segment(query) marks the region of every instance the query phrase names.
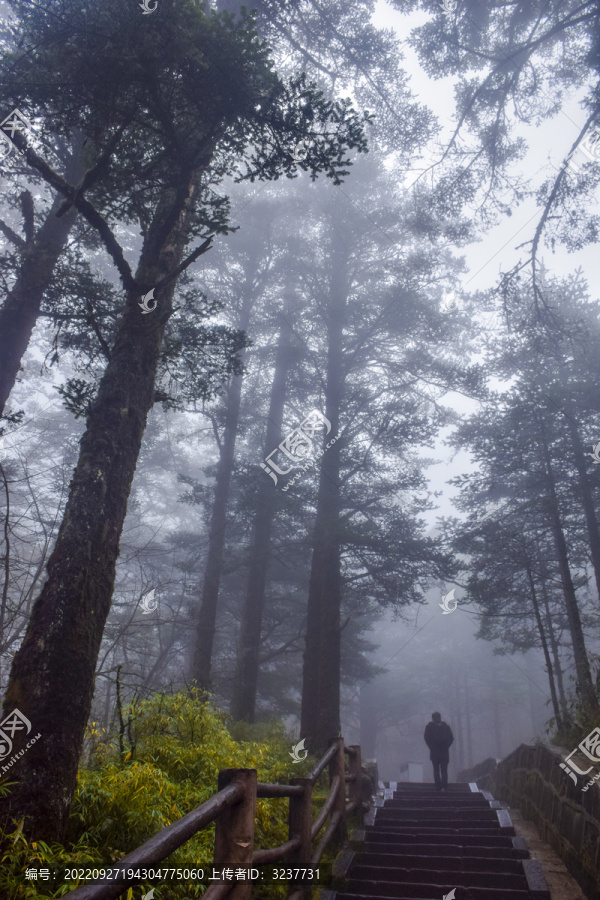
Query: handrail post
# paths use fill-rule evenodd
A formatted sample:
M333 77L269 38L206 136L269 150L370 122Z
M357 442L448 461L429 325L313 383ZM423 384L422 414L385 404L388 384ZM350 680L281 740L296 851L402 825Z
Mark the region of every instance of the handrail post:
M254 849L254 834L257 788L257 770L240 768L220 770L218 778L218 791L233 783L241 783L244 788L244 795L240 801L224 810L217 818L215 824L214 859L214 869L221 869L227 867L251 868ZM251 900L252 881L233 880L232 888L228 895L228 900Z
M348 749L352 751L349 755L349 774L354 777L354 781L350 782L349 791L350 800L356 803L357 809L361 809L363 800L362 781L362 768L361 747L358 745L350 745Z
M336 800L335 804L332 810L339 812L341 816L340 827L340 837L343 841L346 837L346 799L345 776L345 764L344 741L343 737L336 737L330 741L330 744L337 744L337 752L329 763L329 784L331 785L335 776L339 776L339 782Z
M291 868L306 868L310 866L311 852L312 802L312 782L310 778L293 778L289 782L294 785L299 785L303 786L303 792L300 796L292 795L289 800L288 826L289 840L298 839L301 845L289 854L285 865ZM292 887L289 894L297 893L298 888Z
M289 800L289 811L288 818L289 840L299 839L301 845L288 855L288 865L293 868L301 868L309 866L311 845L312 807L312 781L308 778L294 778L289 782L294 785L301 785L304 790L300 796L292 795Z

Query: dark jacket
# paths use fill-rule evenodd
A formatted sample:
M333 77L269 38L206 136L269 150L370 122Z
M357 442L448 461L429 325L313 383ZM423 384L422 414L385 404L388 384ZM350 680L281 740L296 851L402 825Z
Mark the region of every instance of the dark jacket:
M430 751L430 760L433 762L445 763L449 762L449 748L453 742L454 738L450 726L446 723L442 721L438 723L432 721L427 724L424 734L424 739Z

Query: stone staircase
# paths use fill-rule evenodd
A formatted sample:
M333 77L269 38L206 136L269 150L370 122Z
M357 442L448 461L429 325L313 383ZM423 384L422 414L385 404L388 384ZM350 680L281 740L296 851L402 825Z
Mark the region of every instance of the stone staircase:
M364 830L353 833L350 844L353 849L341 853L334 867L334 889L321 894L322 900L380 900L391 898L398 900L443 900L450 894L449 900L551 900L540 864L530 859L526 843L516 836L508 811L487 792L479 791L476 784L450 784L446 792L437 792L432 784L400 783L391 782L388 787L380 782L380 791L373 810L366 815Z

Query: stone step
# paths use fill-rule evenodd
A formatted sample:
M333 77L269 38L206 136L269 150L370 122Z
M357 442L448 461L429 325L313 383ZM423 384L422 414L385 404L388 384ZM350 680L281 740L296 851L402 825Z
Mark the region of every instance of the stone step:
M478 808L489 808L489 801L479 795L470 794L463 797L459 797L444 793L434 796L427 795L422 797L411 795L400 795L396 792L390 792L391 796L386 799L386 805L397 806L404 808L443 808L447 807L463 809Z
M460 823L447 823L443 826L420 823L414 821L403 824L393 821L385 821L381 830L399 835L409 833L425 835L463 835L476 837L477 836L499 836L509 833L496 826L473 828L459 828Z
M426 833L434 831L441 833L449 831L463 831L467 833L474 832L483 834L488 833L500 833L514 836L515 832L508 810L504 809L489 810L489 816L480 819L479 814L470 818L444 818L441 824L430 817L425 819L411 818L402 815L401 811L378 808L372 811L368 824L383 827L388 830L408 830Z
M439 848L432 848L432 852L410 853L389 853L378 851L366 847L363 851L359 851L352 870L354 876L357 867L374 866L387 869L392 868L401 871L405 871L410 868L423 870L434 866L435 870L466 872L496 872L523 875L521 860L517 858L481 856L476 857L470 856L445 855L437 852Z
M323 900L441 900L454 889L454 900L550 900L540 864L530 859L525 843L515 835L509 812L489 795L479 792L474 785L453 785L448 792L436 792L432 785L392 784L365 817L365 826L351 836L349 849L340 854L334 866L334 886L339 888L338 892L326 891L319 896Z
M432 783L399 782L383 782L386 789L409 792L436 792L436 785ZM471 789L470 785L466 783L449 783L447 787L448 791L454 793L470 793Z
M381 819L407 819L434 818L439 815L445 819L451 816L462 821L467 820L471 817L478 820L483 819L488 819L492 821L496 818L496 813L503 811L495 807L493 808L488 805L464 809L454 806L414 806L406 807L389 805L389 802L380 800L372 808L373 815Z
M377 808L377 819L386 821L395 819L400 820L426 821L433 820L445 821L452 820L472 822L482 822L497 821L496 810L487 806L480 808L463 810L456 807L444 808L443 807L423 809L412 807L406 808L392 806L387 800L385 806Z
M394 843L378 840L365 839L364 852L373 852L393 855L402 857L425 856L438 855L445 858L452 856L460 858L464 856L472 858L505 859L517 859L528 858L529 854L527 850L515 849L508 845L504 845L499 847L487 845L474 845L439 843L416 843L408 844Z
M378 881L401 884L442 884L449 883L454 886L487 888L492 882L494 887L513 890L528 890L528 884L522 868L520 872L487 872L447 870L439 865L440 861L431 859L429 866L424 868L413 867L381 870L376 864L370 865L357 862L353 864L349 874L352 882L353 889L360 892L362 883L374 883Z
M389 900L390 896L396 900L441 900L453 888L449 886L429 885L404 885L400 888L397 884L381 885L381 891L375 883L373 892L366 893L350 892L325 892L320 894L320 900ZM455 894L455 900L538 900L528 891L517 891L491 888L483 889L474 888L464 889L457 886Z
M500 832L496 829L485 829L490 834L482 834L481 828L470 833L465 829L456 830L448 833L448 830L441 834L437 831L430 831L426 834L421 830L404 830L392 827L387 822L385 827L365 826L365 840L409 845L414 843L433 844L442 844L451 843L469 847L485 846L503 848L511 848L515 839Z

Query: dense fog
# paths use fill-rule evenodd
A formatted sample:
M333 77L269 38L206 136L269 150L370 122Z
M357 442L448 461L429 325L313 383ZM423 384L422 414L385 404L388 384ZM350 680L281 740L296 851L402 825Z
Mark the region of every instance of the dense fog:
M90 860L117 859L215 794L221 768L259 768L259 781L278 782L305 773L339 735L376 763L384 781L433 779L424 729L435 711L451 726L450 779L491 757L500 761L522 744L544 744L565 753L597 725L600 700L600 441L597 187L600 180L597 11L592 3L481 4L476 0L254 0L246 10L237 0L40 0L6 0L0 4L0 692L4 704L0 763L39 734L0 782L0 822L5 840L19 827L26 841L59 842L68 856L79 839Z

